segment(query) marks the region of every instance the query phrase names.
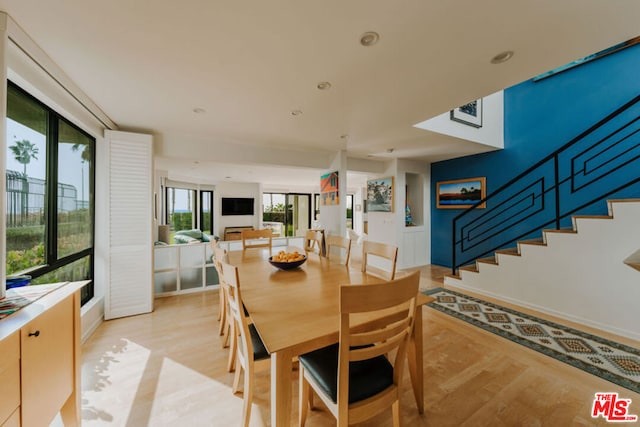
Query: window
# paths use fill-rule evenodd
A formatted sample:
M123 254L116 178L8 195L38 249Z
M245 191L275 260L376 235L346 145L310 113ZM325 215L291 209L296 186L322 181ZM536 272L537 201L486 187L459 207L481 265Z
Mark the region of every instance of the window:
M167 187L166 192L166 202L167 222L171 227L171 244L173 240L173 234L177 231L194 229L196 227L195 220L195 216L196 190L172 187Z
M209 235L213 235L213 206L214 192L211 190L201 190L193 188L185 188L191 185L187 183L173 183L164 188L164 201L166 222L170 227L169 243L174 243L173 235L178 231L185 230L199 229L203 232Z
M213 191L200 191L200 230L209 235L213 235Z
M354 195L350 194L349 193L346 197L346 228L349 229L353 229L353 207Z
M7 190L6 217L7 275L29 274L34 284L76 280L91 280L93 276L94 214L94 155L95 139L78 128L13 84L8 81L7 98L7 163L6 168ZM82 303L93 297L93 283L82 289Z
M296 236L304 236L305 232L310 228L311 222L311 195L302 193L301 194L293 193L263 193L263 224L273 230L275 235L291 237Z

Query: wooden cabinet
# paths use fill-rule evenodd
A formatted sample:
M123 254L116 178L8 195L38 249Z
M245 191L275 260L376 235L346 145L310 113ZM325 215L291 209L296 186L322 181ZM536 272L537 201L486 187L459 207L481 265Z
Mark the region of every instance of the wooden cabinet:
M67 298L43 313L21 330L22 416L24 426L45 426L51 423L51 414L56 415L73 391L73 302L72 298Z
M224 239L225 241L236 240L240 240L242 239L241 234L242 230L246 230L247 229L251 230L255 227L251 226L237 226L235 227L225 227L224 232Z
M19 421L20 391L20 335L16 332L0 342L0 426L11 425L8 421L15 412Z
M48 426L59 412L66 427L80 425L80 289L87 282L75 282L62 285L42 285L44 290L46 286L52 286L51 291L8 317L0 321L0 426Z

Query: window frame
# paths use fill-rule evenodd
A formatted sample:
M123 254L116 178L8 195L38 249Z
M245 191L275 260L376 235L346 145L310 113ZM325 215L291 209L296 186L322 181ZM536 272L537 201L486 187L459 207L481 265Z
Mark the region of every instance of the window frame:
M94 288L95 234L95 180L96 158L96 138L91 135L16 84L7 79L7 90L13 90L38 105L47 112L46 145L46 187L45 201L46 205L44 242L45 252L44 264L35 266L21 272L29 275L34 279L52 272L88 256L90 257L89 276L89 284L83 287L81 294L81 301L83 305L94 296ZM59 122L61 121L86 137L92 142L91 161L88 173L89 180L90 216L92 222L91 233L91 246L80 251L58 258L58 169Z

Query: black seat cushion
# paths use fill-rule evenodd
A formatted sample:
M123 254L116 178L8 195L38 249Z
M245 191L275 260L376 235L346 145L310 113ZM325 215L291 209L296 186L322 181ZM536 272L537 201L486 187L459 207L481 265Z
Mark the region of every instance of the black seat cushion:
M270 356L253 323L248 325L251 337L251 341L253 346L254 360L260 360L271 357Z
M372 359L354 362L350 362L349 373L349 403L357 402L370 397L384 390L393 384L393 366L383 355ZM303 366L316 380L333 402L337 403L337 391L338 357L339 345L336 344L299 356L299 361Z

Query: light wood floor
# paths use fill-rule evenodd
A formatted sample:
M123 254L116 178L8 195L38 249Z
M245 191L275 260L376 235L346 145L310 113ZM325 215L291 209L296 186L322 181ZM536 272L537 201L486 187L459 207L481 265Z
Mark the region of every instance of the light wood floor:
M225 371L227 350L222 350L217 332L218 291L156 299L154 313L104 322L83 346L82 410L83 426L235 426L241 423L242 396L230 393L233 375ZM631 413L640 415L640 395L601 379L432 309L426 308L423 323L425 349L425 415L417 414L407 374L404 378L402 405L403 426L582 426L607 424L602 418L592 420L590 412L595 392L617 391L621 397L632 399ZM269 426L269 373L260 373L257 377L251 424L255 426ZM443 268L425 266L422 271L421 288L442 287ZM332 426L336 423L324 409L312 411L306 426ZM391 426L389 411L360 426ZM295 390L293 407L297 408L297 390ZM297 420L297 409L292 416Z

